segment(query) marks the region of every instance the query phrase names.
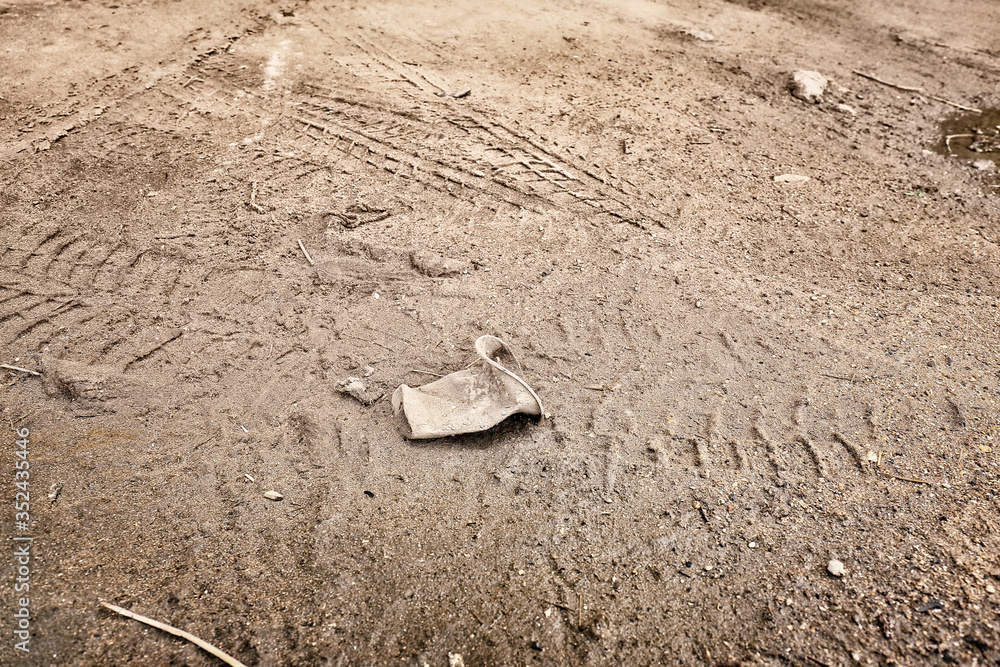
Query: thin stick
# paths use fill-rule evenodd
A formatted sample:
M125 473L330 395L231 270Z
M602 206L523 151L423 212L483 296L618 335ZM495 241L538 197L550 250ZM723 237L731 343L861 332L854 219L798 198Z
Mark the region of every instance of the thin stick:
M421 370L417 369L410 369L411 373L412 372L439 377L445 377L444 375L436 373Z
M252 189L249 204L252 209L258 213L262 214L266 213L265 209L256 203L256 199L258 184L255 180L252 183Z
M921 484L931 485L935 485L935 483L930 481L919 479L899 476L879 470L878 473L881 475L892 478L897 480L904 481Z
M304 246L300 238L297 243L311 266L315 264L313 260Z
M19 372L23 372L28 373L35 376L41 376L42 374L38 372L24 368L16 366L5 364L0 364L0 368Z
M872 75L856 70L852 70L852 73L875 82L906 92L911 92L924 93L923 88L919 87L909 87L896 84L880 79Z
M559 603L553 602L543 598L540 598L540 602L541 601L547 604L572 612L577 611L577 610L565 605Z
M946 147L949 151L949 153L953 153L950 144L951 140L957 138L964 138L975 137L978 135L965 133L966 134L954 134L946 136Z
M788 209L783 205L780 210L787 215L794 219L798 222L802 222L801 218L795 213Z
M853 376L849 377L831 374L824 373L820 373L819 376L835 379L848 381L853 382L857 382L864 381L864 379Z
M930 94L924 93L929 98L944 104L963 110L981 114L982 110L977 108L965 106Z
M584 603L582 594L578 593L579 598L578 617L578 627L582 627L582 623L583 605Z
M857 70L852 70L852 73L883 85L907 92L912 92L922 94L931 99L936 101L959 109L976 113L982 113L981 109L966 106L926 93L922 87L911 87L895 84Z
M117 606L104 602L100 602L103 606L119 614L159 629L189 641L233 667L246 667L246 665L201 639L184 631Z
M213 436L195 445L195 446L191 449L196 450L200 447L216 438L216 436Z

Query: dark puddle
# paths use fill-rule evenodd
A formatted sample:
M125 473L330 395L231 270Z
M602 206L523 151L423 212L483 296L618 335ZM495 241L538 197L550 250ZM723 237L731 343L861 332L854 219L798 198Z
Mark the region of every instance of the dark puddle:
M941 139L937 147L938 152L961 160L984 178L989 192L1000 193L1000 109L985 109L980 113L969 112L950 117L941 126Z

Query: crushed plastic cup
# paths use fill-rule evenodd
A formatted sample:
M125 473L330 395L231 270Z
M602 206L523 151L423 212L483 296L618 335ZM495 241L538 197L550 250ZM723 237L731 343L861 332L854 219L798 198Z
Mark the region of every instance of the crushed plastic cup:
M494 336L484 335L476 340L475 349L483 361L475 367L452 373L434 382L419 387L399 386L392 395L393 412L400 418L400 430L407 439L428 439L484 431L498 424L514 414L543 415L544 411L541 400L532 388L509 367L516 367L520 373L520 365L504 341Z

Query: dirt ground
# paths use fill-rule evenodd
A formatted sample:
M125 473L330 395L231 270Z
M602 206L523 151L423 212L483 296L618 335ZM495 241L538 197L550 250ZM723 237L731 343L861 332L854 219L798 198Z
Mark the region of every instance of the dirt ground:
M35 2L0 0L0 364L31 370L0 369L2 440L2 665L221 665L190 643L104 610L102 600L190 631L249 665L998 665L1000 656L1000 197L994 162L999 159L1000 16L996 2L977 0L504 0L492 3L202 0ZM514 417L486 433L423 442L402 439L389 397L398 384L420 385L470 364L479 335L498 335L514 349L549 415ZM15 648L19 599L16 537L30 537L30 653ZM815 105L789 94L790 72L815 69L830 81ZM30 523L15 522L16 463L30 460ZM358 397L337 390L349 376L363 379Z

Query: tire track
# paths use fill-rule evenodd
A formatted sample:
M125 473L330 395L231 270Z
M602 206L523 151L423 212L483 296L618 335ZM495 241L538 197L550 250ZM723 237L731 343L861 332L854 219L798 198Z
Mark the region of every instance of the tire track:
M641 227L658 214L643 210L624 190L589 169L550 150L526 133L477 111L467 110L433 96L429 113L398 110L332 93L344 89L339 80L331 89L315 84L300 87L292 93L294 109L268 135L283 141L295 151L327 147L325 164L315 164L315 170L336 167L334 156L352 158L385 177L407 179L438 192L496 210L497 205L506 204L537 212L552 207L588 214L600 214ZM161 122L181 122L194 112L225 118L241 115L260 120L274 111L270 94L241 85L249 78L243 64L230 52L215 52L184 70L159 77L150 95L159 96ZM317 23L318 30L336 44L344 44L427 95L445 90L428 76L366 38L336 37ZM100 144L107 155L130 156L145 133L142 127L121 127ZM139 111L149 107L149 96L135 93L136 116L150 116ZM278 170L272 177L299 180L310 172L290 175Z
M583 167L570 164L537 142L509 127L475 112L456 114L450 107L442 107L440 115L424 118L355 102L344 97L324 94L318 86L313 86L312 100L307 100L302 104L324 119L314 129L330 131L324 123L332 123L369 141L368 150L393 159L393 151L411 161L431 161L452 172L430 171L446 181L483 190L498 190L509 195L511 191L550 207L590 210L644 227L643 220L625 200L629 195ZM523 201L505 200L523 207ZM438 149L429 155L427 146Z
M50 278L53 271L53 265L59 263L61 257L69 247L81 239L84 235L76 235L65 239L58 244L45 258L44 269L42 272L46 278Z
M177 78L181 73L214 54L227 52L235 42L262 29L263 23L260 18L242 20L233 28L238 34L233 37L226 37L205 45L197 53L184 52L201 28L191 32L177 51L178 57L165 59L158 67L146 71L138 64L127 66L116 72L81 86L82 95L77 92L54 105L55 109L35 118L39 129L23 134L17 142L5 142L0 148L0 161L25 153L33 145L42 141L57 141L66 136L81 133L107 112L118 108L127 102L143 95L167 80ZM59 118L57 122L47 125L51 118ZM33 160L35 156L25 155L28 160ZM148 114L147 108L143 108L143 116Z
M360 160L371 169L399 177L403 172L384 163L400 161L397 153L407 157L402 163L418 173L414 179L426 187L478 203L478 197L452 192L448 185L485 192L487 197L525 208L524 197L543 202L545 206L606 215L613 219L645 228L647 219L659 222L659 213L584 165L555 153L524 131L513 128L483 112L467 110L451 101L434 96L447 90L422 70L365 35L340 34L340 28L318 16L308 22L336 47L362 59L399 92L398 83L402 82L422 95L421 106L430 106L431 114L423 117L331 93L343 90L345 81L326 82L329 88L311 83L307 87L313 93L297 95L310 114L291 114L315 124L312 129L337 136L348 145L347 155L358 142L357 136L349 138L343 133L353 133L366 138L368 153ZM229 69L204 63L196 72L216 86L218 72L225 78L233 76ZM257 107L246 102L254 96L239 86L231 86L231 92L243 90L240 106L245 112L261 115ZM432 160L446 169L421 169L421 159ZM304 149L301 138L292 143ZM314 143L318 137L303 132ZM189 96L182 91L174 91L182 98Z
M126 69L93 87L94 93L72 103L83 109L103 94L100 113L72 116L73 132L86 135L80 149L88 151L106 179L133 170L137 164L181 144L182 126L196 121L208 137L221 123L240 116L260 125L264 141L309 157L286 157L257 164L276 188L287 183L292 190L317 171L338 169L357 175L358 167L390 182L405 182L494 211L505 205L538 213L555 208L644 225L631 196L579 164L556 154L523 130L433 94L447 89L430 71L415 67L371 36L327 36L331 41L370 62L398 99L401 84L423 99L416 110L379 103L364 91L342 95L351 74L335 73L329 81L280 91L285 102L263 88L264 81L242 55L220 48L188 59L182 67L178 58L152 78L135 68ZM151 319L126 315L139 292L151 287L169 303L182 270L177 260L150 254L149 243L93 233L75 233L68 228L36 221L20 231L21 249L4 253L24 268L10 286L19 293L3 294L1 341L39 348L70 336L97 338L99 348L88 363L109 363L130 372L180 340L180 334L163 339ZM127 194L121 207L127 211L142 210L144 200ZM212 206L196 215L213 230L218 222ZM180 228L202 230L186 208ZM204 153L220 150L206 138ZM186 142L188 154L203 147ZM277 123L265 124L262 119L277 117Z
M51 312L47 314L27 322L21 327L12 331L8 338L11 343L15 343L19 340L43 325L46 325L56 331L61 327L64 319L70 313L80 308L84 308L84 304L74 299L63 303ZM40 348L43 343L51 338L51 337L39 341L36 345L36 348Z
M0 298L0 344L24 346L27 350L41 351L43 346L81 337L95 339L105 331L117 329L125 324L121 317L112 313L136 301L137 293L154 285L168 284L160 278L172 270L173 262L162 260L140 263L148 252L129 242L106 243L99 234L69 232L65 227L53 227L43 221L27 220L19 227L6 230L14 238L24 239L11 263L15 268L0 268L0 281L3 292ZM120 332L91 359L91 363L105 363L108 354L120 348L113 363L124 370L148 358L177 338L144 340L151 328L140 322L131 332Z
M511 187L502 185L498 188L491 188L486 184L477 183L474 174L447 164L440 160L432 162L422 159L416 151L408 153L398 151L365 131L327 125L306 115L293 117L293 122L322 131L336 140L329 150L337 151L345 157L352 158L373 169L393 176L411 180L436 191L496 210L497 203L501 202L536 212L545 201ZM286 126L287 131L301 135L302 131ZM300 143L293 134L290 142L297 147ZM329 166L335 166L338 162L332 161Z
M36 235L34 245L29 249L22 249L27 253L18 261L11 262L8 266L18 266L24 269L30 268L29 263L33 257L38 256L42 247L54 240L63 233L62 229L57 227L53 230L46 232L42 232L45 234L39 242ZM23 232L15 236L24 237Z
M50 297L44 297L40 299L35 299L33 303L29 300L30 305L16 303L16 300L24 296L35 296L33 293L23 292L18 296L13 298L4 303L4 309L0 313L0 326L16 318L23 320L27 319L24 313L28 313L43 305L52 301Z
M74 284L73 274L81 263L83 258L93 247L91 243L81 235L77 237L72 245L76 246L75 251L71 254L67 251L67 258L62 262L52 271L47 272L47 276L68 284Z
M133 344L128 352L117 360L116 365L121 367L123 373L127 373L132 366L148 359L184 334L182 330L173 330L163 336L149 328L143 334L141 343L132 340Z
M397 75L404 81L421 91L426 93L445 92L444 88L432 82L419 70L415 70L387 52L367 40L362 36L358 34L358 40L346 37L346 41L374 62L380 65L384 70ZM367 41L369 46L362 45L359 40ZM322 28L316 27L324 32Z
M91 308L87 310L85 315L67 322L54 325L47 335L40 335L36 344L36 348L41 348L52 343L58 339L63 332L67 331L80 331L83 326L98 316L100 312ZM85 305L81 303L81 308Z

